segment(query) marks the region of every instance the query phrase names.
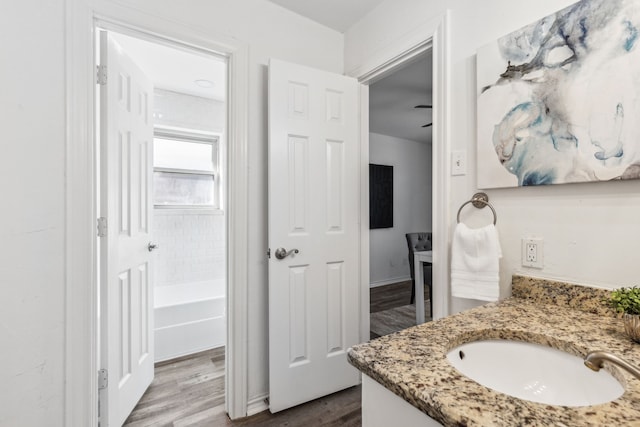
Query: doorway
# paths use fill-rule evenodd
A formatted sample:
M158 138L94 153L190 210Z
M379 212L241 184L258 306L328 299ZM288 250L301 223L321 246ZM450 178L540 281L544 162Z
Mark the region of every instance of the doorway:
M143 337L149 336L150 348L138 358L149 358L160 368L175 360L212 360L202 355L213 350L218 367L225 359L227 311L227 161L226 137L227 115L227 57L140 35L100 29L101 36L118 55L128 58L153 86L148 104L139 101L148 95L132 91L136 80L126 73L115 74L100 85L115 85L115 103L124 104L126 109L143 111L149 104L148 116L151 122L150 145L153 155L149 164L131 141L121 143L131 137L129 133L119 134L114 140L108 133L119 116L111 112L106 89L99 89L98 125L101 169L97 204L101 217L109 219L109 199L114 187L124 188L129 181L131 188L115 197L118 207L135 205L137 197L150 200L148 220L143 218L144 209L133 210L126 222L130 228L121 228L122 218L111 218L119 233L131 235L131 230L140 225L148 232L148 251L152 253L144 278L151 286L136 288L136 279L118 272L122 286L116 299L132 311L127 315L122 307L114 309L110 294L114 239L102 239L99 252L99 286L101 321L101 334L98 366L111 366L112 387L134 377L135 370L126 355L144 348ZM124 393L126 397L113 399L111 388L107 401L108 425L121 425L138 401L140 394ZM111 169L110 149L104 147L116 140L120 141L115 160L121 162L116 179L107 172ZM147 298L150 306L149 317L131 310L134 302ZM120 329L123 344L114 347L108 337L110 328ZM100 42L100 67L105 59L106 44ZM145 331L137 334L125 330L129 323ZM109 57L109 68L115 65Z
M398 65L389 72L369 85L369 128L370 202L371 216L385 209L384 202L380 202L379 188L386 188L391 219L382 223L376 220L370 220L369 242L370 290L370 338L375 338L416 325L416 307L413 294L414 288L412 264L413 258L409 251L407 234L420 233L420 249L431 249L433 197L432 192L433 173L432 130L433 95L432 90L432 49L428 50ZM426 266L425 271L424 301L425 321L432 319L431 266ZM382 181L372 176L380 168L386 168L388 177Z

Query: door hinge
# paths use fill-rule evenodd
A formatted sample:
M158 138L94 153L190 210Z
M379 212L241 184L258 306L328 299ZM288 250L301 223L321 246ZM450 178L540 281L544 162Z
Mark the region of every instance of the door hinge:
M99 217L101 218L97 218L97 233L98 237L105 237L107 234L107 218L103 217Z
M271 251L270 248L268 248L266 253L268 258L270 259L271 255Z
M102 390L107 388L108 386L108 371L105 369L100 369L98 372L98 390Z
M97 65L97 84L102 85L106 85L107 83L107 66L105 65Z

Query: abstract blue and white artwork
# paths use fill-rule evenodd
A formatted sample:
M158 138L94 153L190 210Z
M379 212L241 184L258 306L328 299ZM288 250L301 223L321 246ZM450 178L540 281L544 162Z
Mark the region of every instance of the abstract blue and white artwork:
M640 178L640 0L583 0L503 37L477 51L478 109L478 188L491 188L615 180Z

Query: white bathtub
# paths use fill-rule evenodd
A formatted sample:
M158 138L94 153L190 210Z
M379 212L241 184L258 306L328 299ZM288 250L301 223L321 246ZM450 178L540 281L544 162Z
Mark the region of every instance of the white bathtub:
M226 315L225 284L224 280L218 280L167 286L162 286L154 288L154 317L155 361L162 361L225 345L226 339Z

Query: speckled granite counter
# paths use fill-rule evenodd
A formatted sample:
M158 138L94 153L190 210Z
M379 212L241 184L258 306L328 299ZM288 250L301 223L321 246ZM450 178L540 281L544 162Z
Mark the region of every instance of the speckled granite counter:
M626 336L622 322L602 302L609 291L514 275L512 297L497 303L491 303L433 322L427 323L353 347L348 354L350 363L388 389L434 419L447 426L607 426L640 425L640 382L625 371L608 364L604 366L625 386L625 393L616 401L589 407L569 407L546 405L518 399L489 389L464 376L449 364L446 358L447 352L462 343L484 339L507 339L533 342L550 346L581 357L594 350L607 350L640 367L640 344L635 344Z

